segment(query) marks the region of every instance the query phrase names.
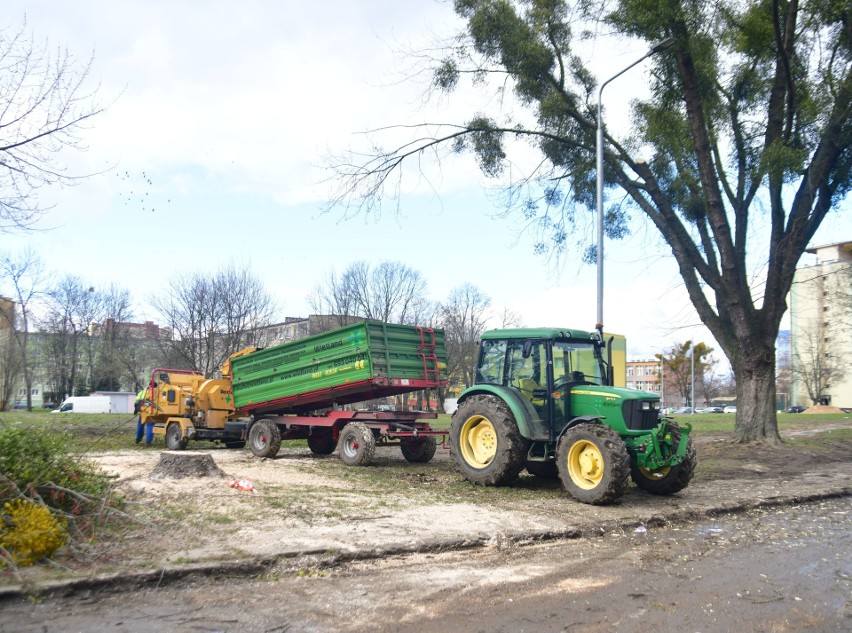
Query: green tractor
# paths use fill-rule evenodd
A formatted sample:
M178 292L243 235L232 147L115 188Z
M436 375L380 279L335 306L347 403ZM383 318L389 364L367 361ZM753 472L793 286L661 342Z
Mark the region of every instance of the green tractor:
M613 386L612 353L604 357L603 332L546 328L538 329L506 329L486 331L482 336L475 384L461 394L457 411L453 415L450 436L453 457L462 475L476 485L511 485L525 468L531 475L561 480L565 489L578 501L594 504L611 503L623 494L631 477L640 488L654 494L669 495L686 488L693 475L697 460L690 437L691 425L680 427L672 420L661 416L659 395Z

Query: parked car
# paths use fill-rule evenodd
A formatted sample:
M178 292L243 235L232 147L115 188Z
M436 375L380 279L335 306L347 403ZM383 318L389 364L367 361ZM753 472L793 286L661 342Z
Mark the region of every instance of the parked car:
M693 409L690 407L682 407L672 411L672 414L689 414L693 413Z
M724 411L725 410L721 407L709 407L704 410L704 413L723 413Z
M799 405L795 405L793 406L792 406L787 409L787 413L800 413L806 410L808 408L807 407Z
M736 413L737 411L737 407L735 406L729 406L731 405L724 407L723 412L724 413Z
M23 401L15 401L13 405L12 404L12 409L17 410L24 410L27 408L27 404L25 400Z

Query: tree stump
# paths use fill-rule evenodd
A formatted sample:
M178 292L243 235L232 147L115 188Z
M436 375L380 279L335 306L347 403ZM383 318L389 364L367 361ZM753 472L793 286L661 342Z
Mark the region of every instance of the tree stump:
M214 477L223 478L227 476L216 464L209 453L161 452L159 461L150 476L154 478L168 477L178 479L190 477Z

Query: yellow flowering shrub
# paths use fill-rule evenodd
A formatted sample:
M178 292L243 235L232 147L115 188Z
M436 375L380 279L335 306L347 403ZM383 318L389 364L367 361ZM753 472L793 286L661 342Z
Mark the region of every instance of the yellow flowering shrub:
M46 506L21 499L16 499L4 504L3 509L4 519L0 526L0 544L10 555L14 564L20 566L31 565L46 557L51 556L67 542L67 535L64 522L56 518Z

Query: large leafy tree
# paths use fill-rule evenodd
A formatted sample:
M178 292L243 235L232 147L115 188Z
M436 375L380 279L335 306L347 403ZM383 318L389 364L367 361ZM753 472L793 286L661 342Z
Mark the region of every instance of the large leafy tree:
M434 69L435 88L452 91L467 77L504 95L511 89L527 116L512 117L511 110L475 113L468 121L422 128L423 134L394 148L335 162L341 185L334 203L368 212L380 204L391 181L394 195L404 189L392 176L404 176L403 163L445 147L473 153L486 176L503 177L509 208L550 233L550 245L564 249L582 210L594 209L597 81L582 58L592 32L651 43L674 37L672 48L651 58L650 97L633 103L633 127L622 136L605 130L603 179L609 192L622 192L605 210L608 236L624 235L631 212L646 217L670 248L695 309L730 361L736 377L738 404L735 439L778 441L775 407L775 341L797 262L826 215L837 207L849 190L852 165L852 18L847 0L779 1L621 0L617 1L507 0L456 0L454 7L466 26ZM511 142L527 140L539 155L539 162L524 173L505 169ZM504 105L507 100L488 98L481 103ZM758 285L752 275L755 270L766 271Z

